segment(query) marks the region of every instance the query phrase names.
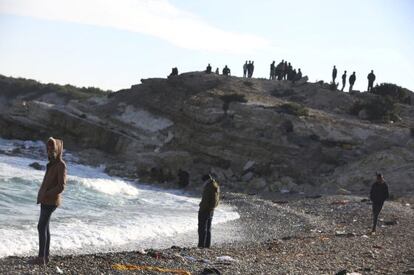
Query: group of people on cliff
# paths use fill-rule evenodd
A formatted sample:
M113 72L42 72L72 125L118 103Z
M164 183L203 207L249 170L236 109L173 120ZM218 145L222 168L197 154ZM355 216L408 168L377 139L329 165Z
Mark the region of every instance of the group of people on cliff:
M270 74L269 79L272 80L288 80L294 82L301 79L302 77L302 73L300 68L299 67L297 72L291 64L291 63L284 60L283 60L277 65L275 65L275 61L273 61L270 65Z
M283 60L276 66L274 60L270 65L270 73L269 80L288 80L294 83L302 78L302 72L299 67L298 70L294 69L290 62ZM254 71L254 61L246 61L243 67L243 78L252 78ZM373 88L376 77L373 70L367 75L368 82L368 86L367 91L370 92ZM354 71L349 77L349 91L351 92L353 88L356 81L356 74ZM338 71L337 70L336 65L334 65L332 71L332 83L336 86L340 85L336 81ZM343 91L346 85L347 79L347 71L346 69L342 75L342 86L341 91ZM231 76L231 70L226 64L221 73L226 76ZM167 77L171 78L170 77L178 75L178 71L177 67L173 67L171 74ZM209 63L205 71L206 73L211 74L213 69ZM216 67L215 74L219 74L219 68Z
M371 71L367 76L368 82L368 86L367 91L370 92L373 88L374 82L376 78L376 77L373 70L371 70ZM351 92L356 81L356 75L355 70L349 77L348 82L349 80L349 92ZM337 70L337 69L335 65L334 64L332 71L332 82L334 85L338 85L340 83L336 84ZM347 76L347 72L346 69L342 75L342 86L341 91L343 91L346 85Z

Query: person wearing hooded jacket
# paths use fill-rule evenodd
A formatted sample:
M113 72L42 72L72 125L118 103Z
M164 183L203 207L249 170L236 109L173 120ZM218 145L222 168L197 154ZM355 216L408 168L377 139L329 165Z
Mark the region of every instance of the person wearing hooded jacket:
M220 188L216 180L209 175L205 175L201 178L204 183L202 199L199 205L198 220L198 233L199 237L198 246L200 248L209 248L211 244L211 227L214 210L217 207L219 203Z
M52 214L61 203L61 193L64 191L66 183L66 165L62 157L63 151L63 141L52 137L50 137L47 142L47 153L49 161L46 168L46 172L37 195L37 204L40 204L40 215L38 223L39 243L39 250L37 258L33 259L30 263L35 264L46 265L49 261L50 234L49 229L49 223Z
M376 182L372 185L370 193L370 198L372 202L373 221L372 234L375 234L377 225L378 217L382 209L384 202L389 198L389 194L388 187L386 183L382 174L378 172Z

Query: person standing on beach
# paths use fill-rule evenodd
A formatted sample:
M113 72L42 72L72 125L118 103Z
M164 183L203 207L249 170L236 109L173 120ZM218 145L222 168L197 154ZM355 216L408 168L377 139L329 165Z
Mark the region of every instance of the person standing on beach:
M39 243L39 248L38 257L29 262L33 264L46 265L49 261L49 253L50 241L49 222L52 214L61 203L61 194L64 190L66 183L66 165L62 158L63 150L63 141L52 137L50 137L47 142L47 153L49 161L46 168L46 172L44 178L37 195L37 204L40 204L41 211L38 223Z
M370 193L370 198L372 202L373 221L372 234L375 234L378 218L379 215L383 206L385 200L389 199L389 194L388 187L386 183L382 174L378 172L376 178L377 176L376 182L372 185Z
M220 188L216 180L209 175L205 175L201 178L204 184L203 190L202 199L199 205L198 220L198 233L199 237L198 246L200 248L209 248L211 244L211 227L214 210L218 205L219 203Z

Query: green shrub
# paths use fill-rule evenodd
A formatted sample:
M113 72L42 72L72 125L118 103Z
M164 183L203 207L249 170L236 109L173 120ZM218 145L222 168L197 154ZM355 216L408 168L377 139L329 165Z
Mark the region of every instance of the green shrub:
M378 85L372 89L371 93L385 97L389 97L392 101L401 103L406 104L412 104L411 99L412 92L409 90L401 87L394 84L387 83L383 83L379 85Z
M281 111L288 114L299 116L308 116L309 114L309 112L307 108L300 104L292 102L290 102L280 106Z
M351 108L350 113L357 116L359 115L360 111L364 110L366 113L367 119L371 121L386 122L399 120L398 109L392 99L385 97L376 96L374 97L366 98L362 100L355 102Z
M47 84L43 84L34 80L29 79L8 77L0 75L0 89L3 95L14 97L23 95L28 97L28 99L41 95L51 93L57 93L63 96L71 98L76 98L81 99L88 98L92 96L102 96L106 95L110 91L104 91L98 88L92 87L84 87L80 88L70 85Z

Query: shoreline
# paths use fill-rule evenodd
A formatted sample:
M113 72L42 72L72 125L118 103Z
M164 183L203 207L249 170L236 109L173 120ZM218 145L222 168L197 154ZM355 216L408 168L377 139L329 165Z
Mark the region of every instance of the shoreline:
M112 265L119 264L143 265L185 270L198 275L206 268L215 268L223 274L334 274L343 269L364 274L403 274L414 267L414 207L393 201L386 202L380 217L382 219L377 235L372 236L368 235L371 223L370 205L360 196L327 195L313 198L301 198L289 197L282 201L277 198L273 201L243 194L231 193L224 193L224 203L237 207L240 219L213 226L212 249L199 249L193 246L184 247L178 243L168 249L150 249L126 252L97 253L82 255L51 256L51 261L47 267L31 266L27 264L28 257L13 257L0 258L0 274L56 274L58 268L65 274L121 274ZM220 235L232 228L237 230L229 233L238 237L230 242L217 242ZM132 274L161 274L153 271L128 271ZM396 224L380 226L394 221ZM220 256L230 256L226 260ZM197 236L193 235L194 244Z

